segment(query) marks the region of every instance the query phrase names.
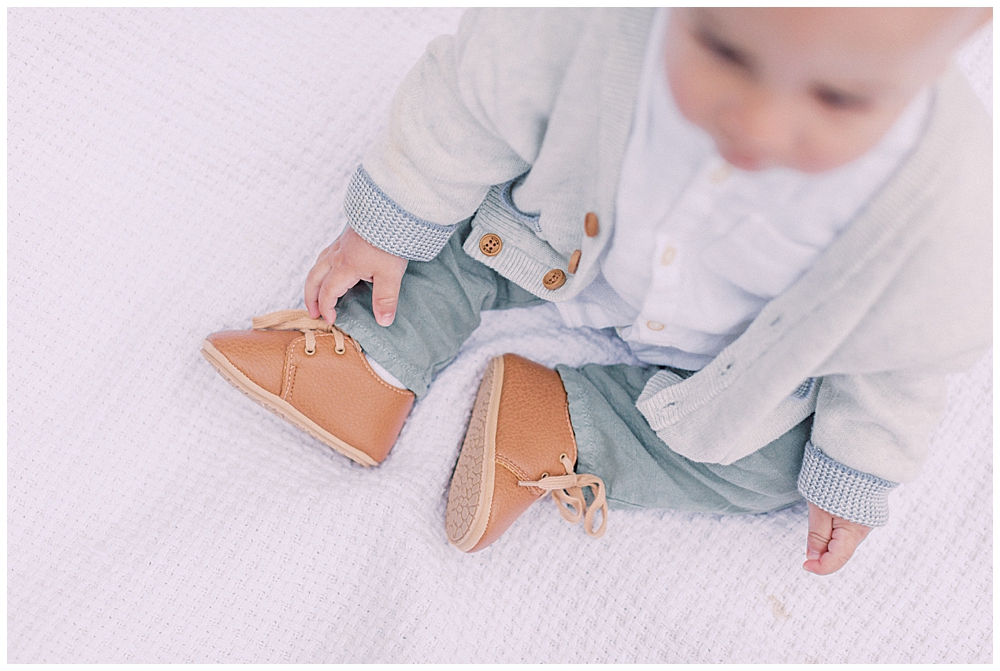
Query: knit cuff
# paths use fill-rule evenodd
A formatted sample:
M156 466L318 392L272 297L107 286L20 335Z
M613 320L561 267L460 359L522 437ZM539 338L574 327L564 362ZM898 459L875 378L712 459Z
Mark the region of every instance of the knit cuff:
M404 210L386 195L371 179L363 167L359 165L348 187L344 205L350 227L371 244L394 255L414 261L429 261L437 255L458 226L442 226L419 218Z
M884 526L889 518L888 495L898 484L873 475L852 469L826 455L811 443L807 441L803 462L798 481L798 490L803 497L825 511L853 522L870 527Z

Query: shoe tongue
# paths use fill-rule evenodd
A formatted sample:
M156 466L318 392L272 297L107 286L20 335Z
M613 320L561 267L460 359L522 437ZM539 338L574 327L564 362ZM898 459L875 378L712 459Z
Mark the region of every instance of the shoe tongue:
M504 357L504 371L498 412L496 445L498 457L505 458L519 467L531 479L537 479L545 471L551 476L565 475L566 470L558 458L565 453L575 465L576 445L569 418L566 393L557 372L518 356L509 354Z

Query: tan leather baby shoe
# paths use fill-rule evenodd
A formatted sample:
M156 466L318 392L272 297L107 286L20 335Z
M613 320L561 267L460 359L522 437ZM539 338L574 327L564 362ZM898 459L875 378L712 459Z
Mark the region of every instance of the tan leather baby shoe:
M446 530L450 543L466 553L483 549L498 539L529 506L550 491L564 518L573 523L583 520L586 534L599 538L604 532L608 515L603 481L596 476L574 473L578 449L570 420L566 391L557 372L516 355L508 354L490 361L478 392L469 426L451 483L446 512ZM590 487L594 494L594 501L587 507L582 487ZM594 529L594 518L601 512L601 527Z
M387 384L371 369L359 345L350 337L321 319L311 319L305 310L285 310L253 318L253 330L217 332L207 337L202 346L202 354L238 389L340 453L365 466L373 466L383 461L394 444L414 402L414 393Z

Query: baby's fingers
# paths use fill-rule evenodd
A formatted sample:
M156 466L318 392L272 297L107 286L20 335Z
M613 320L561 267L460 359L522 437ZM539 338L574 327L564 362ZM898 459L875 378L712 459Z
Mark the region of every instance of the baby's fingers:
M807 545L807 560L803 565L804 569L819 575L828 575L842 568L853 555L857 548L870 532L870 528L835 516L809 502L809 531Z
M816 551L810 550L807 554L807 559L803 564L804 569L818 575L826 575L834 572L843 566L846 562L848 557L841 560L837 554L825 549L820 551Z
M358 272L339 266L335 266L324 277L318 293L317 302L318 310L321 315L329 324L334 324L336 317L335 307L339 299L349 290L362 279L368 279L359 276Z
M828 546L832 538L833 526L833 515L809 502L808 507L808 527L807 550L807 559L811 561L818 561L822 555L828 551Z
M822 553L819 559L808 560L803 564L803 568L818 575L827 575L835 572L844 566L853 554L853 548L848 551L845 547L841 547Z
M372 306L375 319L380 326L387 327L393 323L398 302L398 297L400 290L402 278L405 271L406 264L404 260L401 268L397 267L388 268L373 277L372 298Z
M857 533L849 533L842 529L835 529L832 539L828 545L828 550L820 555L819 560L807 560L803 568L819 575L827 575L835 572L842 568L851 558L863 539Z
M314 319L320 317L319 300L320 289L325 278L331 267L328 258L329 247L323 250L318 257L316 262L309 272L305 283L304 292L305 305L310 317Z

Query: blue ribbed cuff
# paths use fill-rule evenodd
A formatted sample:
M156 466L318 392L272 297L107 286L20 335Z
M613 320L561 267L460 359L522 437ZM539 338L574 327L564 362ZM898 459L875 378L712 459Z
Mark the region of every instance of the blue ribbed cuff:
M803 497L829 513L856 523L871 527L885 526L889 518L888 495L898 484L873 475L852 469L834 460L808 442L806 447L797 487Z
M457 229L457 225L443 226L418 218L401 208L374 183L360 164L348 187L344 205L349 224L361 237L378 248L400 257L416 261L429 261L437 255Z

